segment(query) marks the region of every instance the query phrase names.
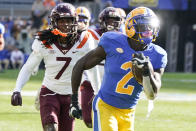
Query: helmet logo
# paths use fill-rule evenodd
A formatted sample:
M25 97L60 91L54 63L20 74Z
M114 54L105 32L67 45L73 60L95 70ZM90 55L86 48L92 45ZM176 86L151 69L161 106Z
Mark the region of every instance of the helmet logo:
M125 24L126 25L125 27L126 33L129 38L132 38L134 35L136 39L136 41L139 41L143 43L148 44L155 40L158 35L159 29L159 24L160 26L159 20L155 13L150 9L145 7L138 7L131 11L127 16Z

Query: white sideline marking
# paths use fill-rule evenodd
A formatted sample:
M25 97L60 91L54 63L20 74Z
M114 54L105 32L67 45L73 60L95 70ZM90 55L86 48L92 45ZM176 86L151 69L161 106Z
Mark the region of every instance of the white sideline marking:
M178 81L177 82L190 83L196 83L196 79L175 79L171 78L173 79L169 78L171 79L165 78L164 78L161 80L168 82L166 81L174 82Z
M22 91L21 94L23 96L36 96L37 91ZM0 92L0 95L10 95L11 97L12 93L13 92Z
M176 93L162 93L160 92L155 100L159 100L172 101L196 101L196 94L190 94ZM144 94L143 92L141 95L141 99L146 99L145 95Z
M157 97L156 100L160 100L171 101L196 101L196 94L191 94L175 93L162 93L160 92ZM23 96L36 96L37 92L38 91L22 91L21 94ZM10 95L11 97L12 93L13 92L0 92L0 95ZM142 98L140 99L146 99L146 98L143 92L142 92L140 97Z

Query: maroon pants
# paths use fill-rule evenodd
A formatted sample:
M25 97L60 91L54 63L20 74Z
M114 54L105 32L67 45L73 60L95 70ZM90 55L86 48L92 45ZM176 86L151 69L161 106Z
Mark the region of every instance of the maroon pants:
M92 126L92 118L91 114L92 106L92 101L94 96L94 92L91 85L89 81L84 81L81 85L80 89L81 93L81 102L82 114L83 120L87 126L88 125L91 124Z
M63 95L55 94L54 92L43 86L42 86L40 94L40 112L42 124L43 128L45 126L43 125L51 124L55 123L58 124L58 130L61 131L73 131L74 126L74 122L72 118L69 115L69 109L71 101L71 96L69 95Z

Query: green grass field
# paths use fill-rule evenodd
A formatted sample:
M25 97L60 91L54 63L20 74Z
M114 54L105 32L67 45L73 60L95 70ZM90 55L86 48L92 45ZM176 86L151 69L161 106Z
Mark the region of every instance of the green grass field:
M146 119L147 107L147 100L140 100L136 110L135 127L135 131L196 131L196 101L173 101L155 100L155 108L151 114L150 118ZM42 131L40 119L39 112L35 110L34 105L34 97L30 96L23 96L23 107L14 107L10 105L10 95L0 95L0 131ZM196 94L196 74L171 73L166 73L163 77L163 83L162 87L161 92L170 93ZM0 73L0 92L5 92L12 91L15 85L16 77L17 79L18 70L9 70L4 73ZM40 86L43 78L43 71L40 71L37 76L32 76L29 82L25 86L23 91L33 91L37 90ZM84 123L80 120L76 120L75 131L93 131L85 127Z

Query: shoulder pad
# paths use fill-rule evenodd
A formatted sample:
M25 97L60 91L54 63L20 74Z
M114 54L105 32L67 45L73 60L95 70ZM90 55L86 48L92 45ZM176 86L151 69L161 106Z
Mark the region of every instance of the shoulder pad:
M79 42L81 43L76 47L78 48L82 48L86 43L89 38L90 36L91 38L91 36L90 32L86 31L83 31L81 34Z
M153 44L156 51L158 53L162 55L167 55L167 53L161 46L154 44Z
M88 33L89 31L95 40L99 40L100 39L100 35L94 30L92 29L88 29Z
M36 52L40 52L40 51L43 47L42 42L37 39L35 39L32 45L32 50Z

